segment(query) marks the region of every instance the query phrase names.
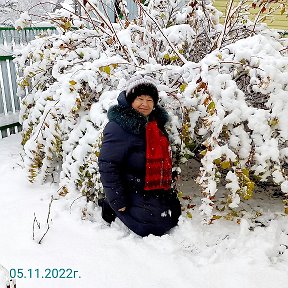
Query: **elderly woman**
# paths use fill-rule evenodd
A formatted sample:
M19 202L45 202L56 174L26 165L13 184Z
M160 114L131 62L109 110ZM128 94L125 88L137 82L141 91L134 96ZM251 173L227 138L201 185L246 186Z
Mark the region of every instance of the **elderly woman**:
M149 76L136 76L129 81L126 91L121 92L118 98L118 105L112 106L107 113L109 121L104 130L104 136L99 158L99 168L106 198L98 202L102 209L102 218L110 223L117 217L131 230L142 237L152 234L159 236L163 235L172 228L177 225L181 210L180 204L176 194L171 188L172 174L172 168L171 151L167 133L164 127L169 119L165 109L157 105L159 96L157 88Z

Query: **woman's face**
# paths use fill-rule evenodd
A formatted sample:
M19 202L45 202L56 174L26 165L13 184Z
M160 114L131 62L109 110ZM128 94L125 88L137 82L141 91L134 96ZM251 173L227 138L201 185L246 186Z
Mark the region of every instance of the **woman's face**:
M154 107L154 102L152 97L148 95L140 95L139 97L138 95L132 103L132 107L137 111L145 116L149 116L149 115L152 111Z

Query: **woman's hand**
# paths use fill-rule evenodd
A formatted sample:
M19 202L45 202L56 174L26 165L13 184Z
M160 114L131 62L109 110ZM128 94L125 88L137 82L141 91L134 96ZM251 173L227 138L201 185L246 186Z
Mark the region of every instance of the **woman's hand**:
M124 212L126 209L126 207L124 207L117 210L120 212Z
M173 183L178 181L180 178L180 173L179 172L175 170L175 171L172 172L172 181Z

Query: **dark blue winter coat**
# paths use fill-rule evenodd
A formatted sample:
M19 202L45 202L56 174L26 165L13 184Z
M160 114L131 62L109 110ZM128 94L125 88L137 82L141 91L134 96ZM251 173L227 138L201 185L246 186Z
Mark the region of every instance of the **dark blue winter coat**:
M161 236L177 224L181 211L180 203L175 192L158 190L156 191L144 191L145 174L146 166L146 152L145 129L148 119L129 105L126 100L125 92L121 92L118 98L118 104L110 108L108 112L108 117L109 121L104 130L104 135L99 157L99 168L102 182L107 200L119 219L130 229L140 236L146 236L150 234ZM164 109L157 105L148 118L156 120L160 129L165 133L164 126L168 119L168 114ZM118 209L126 207L125 212L119 212Z

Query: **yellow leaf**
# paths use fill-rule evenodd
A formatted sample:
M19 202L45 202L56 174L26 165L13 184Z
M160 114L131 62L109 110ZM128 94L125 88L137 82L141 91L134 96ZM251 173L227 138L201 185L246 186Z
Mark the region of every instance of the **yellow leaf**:
M183 196L183 192L181 191L179 191L177 195L180 200Z
M25 79L24 79L21 84L21 85L25 87L25 86L29 86L29 82Z
M111 73L111 69L109 65L105 66L103 66L99 67L99 70L106 73L106 74L110 75Z
M279 119L275 117L271 119L268 121L269 126L274 127L272 126L276 126L279 122Z
M249 170L247 168L243 168L242 171L243 174L247 177L249 177Z
M285 199L281 201L284 203L282 204L288 207L288 199Z
M223 217L220 215L213 215L212 219L215 220L221 219Z
M192 219L192 215L190 211L186 211L186 216L191 219Z
M71 80L70 79L69 84L73 86L74 85L77 83L75 80Z
M207 111L211 111L215 109L215 104L212 100L212 103L211 101L207 108Z
M229 221L231 221L235 218L230 214L229 213L223 217L225 218L225 219Z
M71 111L73 113L77 113L79 110L79 108L77 107L73 107Z
M284 213L288 215L288 207L285 207L284 209Z
M82 51L79 53L79 56L82 60L84 57L84 53Z
M262 216L263 214L261 212L257 211L255 211L255 216L258 217Z
M171 61L175 61L179 59L180 58L176 55L174 55L170 57Z
M65 21L64 24L59 25L62 27L60 28L63 28L65 30L69 30L71 27L72 26L70 21Z
M170 57L168 53L167 53L162 57L166 60L170 60Z
M230 168L230 161L224 161L221 163L221 167L222 169L226 169Z
M217 165L219 165L221 163L221 159L219 158L215 159L214 159L213 163Z
M243 196L242 194L244 200L248 200L252 198L253 197L254 187L255 186L254 182L250 181L248 183L247 181L246 188L247 188L245 192L243 194Z
M202 156L205 156L207 152L207 149L203 150L200 152L201 157Z
M180 88L180 91L183 92L186 88L188 85L187 83L182 83L179 88Z
M255 184L253 183L255 182L249 181L247 184L247 189L250 191L248 192L252 191L253 192Z
M68 190L66 186L62 187L62 188L59 193L60 196L66 196L68 194Z
M223 59L222 54L220 54L220 53L216 55L218 59L222 60Z
M280 11L280 15L283 15L285 12L285 6L283 6L283 7Z

